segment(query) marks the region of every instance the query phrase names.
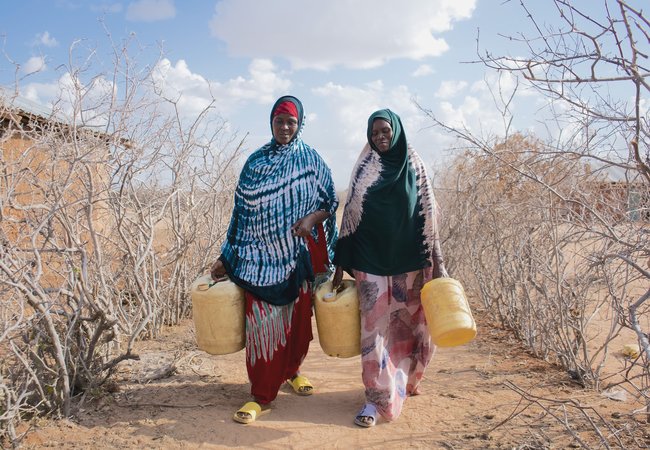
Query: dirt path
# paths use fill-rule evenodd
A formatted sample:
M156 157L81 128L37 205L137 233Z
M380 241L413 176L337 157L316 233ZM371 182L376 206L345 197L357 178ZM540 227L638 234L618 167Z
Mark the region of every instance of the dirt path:
M160 340L138 343L141 360L123 366L115 392L85 404L77 419L62 421L40 421L24 441L24 448L64 447L69 448L202 448L298 448L426 448L459 449L512 448L570 448L577 445L564 428L541 408L533 405L524 410L520 395L506 385L510 383L533 395L555 399L571 397L593 407L611 422L630 411L630 404L613 401L581 388L555 367L532 358L505 333L488 327L479 320L479 335L475 341L463 347L438 350L421 386L422 395L408 399L401 417L393 423L380 422L373 429L362 429L352 424L353 416L363 401L359 358L337 359L326 356L321 350L316 336L302 370L316 386L317 393L310 397L300 397L284 386L274 404L272 412L251 425L243 426L232 421L231 415L249 398L243 351L230 355L212 356L196 350L191 322L166 330ZM171 376L146 383L136 382L175 361L176 370ZM595 436L582 421L576 419L579 436L587 441Z

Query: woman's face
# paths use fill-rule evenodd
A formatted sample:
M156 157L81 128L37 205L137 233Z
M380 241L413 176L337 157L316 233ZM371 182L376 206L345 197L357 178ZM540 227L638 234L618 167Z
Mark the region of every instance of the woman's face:
M278 114L273 118L272 125L273 136L278 144L283 145L288 144L296 133L298 129L298 122L297 118L288 114Z
M373 123L371 136L371 140L374 145L380 152L384 152L389 150L393 135L393 131L390 123L383 119L376 119Z

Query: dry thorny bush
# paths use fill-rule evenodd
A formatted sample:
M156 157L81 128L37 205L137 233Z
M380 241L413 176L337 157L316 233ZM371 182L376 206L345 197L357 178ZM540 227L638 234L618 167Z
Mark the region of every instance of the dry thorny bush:
M98 394L121 360L139 357L131 352L134 339L156 336L163 325L172 325L188 315L191 307L187 297L188 285L209 266L225 231L232 198L237 157L241 145L225 132L225 122L214 114L211 104L191 120L179 113L176 99L166 97L156 85L155 69L136 71L125 52L115 51L114 74L139 74L119 86L109 85L106 75L90 74L76 66L66 68L71 80L51 115L37 115L15 97L4 92L0 109L0 242L0 438L15 445L21 440L15 426L22 420L36 414L48 413L68 417L89 396Z
M650 296L650 136L648 130L650 23L633 1L603 0L600 17L590 16L575 1L553 0L542 3L519 1L530 23L529 32L508 38L521 46L511 53L531 56L518 58L479 52L479 61L498 75L488 87L503 118L503 133L497 137L478 136L467 127L444 123L427 111L435 124L458 137L462 153L440 178L438 196L446 216L444 233L446 254L453 256L453 270L478 297L486 312L521 339L537 356L559 363L580 384L598 389L622 388L636 399L630 422L647 422L650 418L650 329L648 300ZM556 138L544 142L534 137L510 132L512 121L511 111L520 81L544 96L551 114L546 128L557 127ZM559 23L545 24L538 21L539 8L555 8ZM622 366L614 364L614 356L620 356L625 353ZM600 427L592 422L593 430L602 437ZM603 438L603 445L621 445Z
M507 160L505 164L494 158L468 153L462 156L445 177L441 198L446 215L448 253L454 255L455 272L476 281L473 285L479 293L485 307L492 311L502 324L513 330L539 357L554 357L584 383L597 382L599 369L607 352L607 345L624 327L632 329L626 310L640 297L647 278L626 261L644 262L648 244L647 220L629 220L625 209L627 193L617 192L603 199L603 189L609 189L611 184L576 166L580 162L558 155L549 157L539 145L532 145L520 135L495 148ZM603 337L588 329L608 307L614 324ZM513 164L524 165L531 171L539 170L534 181L509 169ZM592 212L608 223L606 227L592 216ZM643 304L636 315L643 318L645 310ZM595 346L590 344L597 340L604 341ZM610 255L621 255L625 258L614 258Z
M631 358L618 358L622 345L637 341L627 313L647 285L647 278L620 258L610 258L612 254L626 255L629 260L646 260L644 248L648 248L647 222L627 220L624 211L618 211L610 220L621 242L608 237L589 214L570 201L559 201L544 187L546 182L564 196L580 197L583 205L591 194L600 197L601 182L591 180L592 176L575 168L575 161L566 161L564 157L548 159L540 147L530 147L530 142L519 135L496 149L509 155L508 165L502 165L498 160L471 152L462 155L445 175L437 195L446 218L443 222L446 254L450 260L450 270L481 303L480 309L516 335L539 357L560 364L584 387L608 389L621 386L632 394L637 406L648 402L648 374L645 355L641 353ZM538 167L544 183L521 177L509 168L516 158L530 168ZM648 305L643 305L636 313L647 331ZM585 410L577 405L561 403L563 409L583 414ZM547 399L536 399L535 404L549 408ZM629 412L644 421L643 411ZM522 403L534 402L527 397ZM601 218L607 213L599 211ZM593 200L598 205L603 200Z

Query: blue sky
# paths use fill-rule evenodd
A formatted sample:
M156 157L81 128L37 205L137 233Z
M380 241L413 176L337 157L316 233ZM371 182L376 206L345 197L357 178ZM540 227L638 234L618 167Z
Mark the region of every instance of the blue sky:
M489 0L411 0L400 2L381 0L202 0L134 0L130 1L28 0L4 2L0 24L3 54L0 63L0 85L14 89L17 77L21 97L46 106L56 98L58 80L65 78L70 46L96 51L96 60L110 65L111 54L107 30L113 42L133 38L143 50L130 56L142 63L155 62L162 49L164 59L159 63L168 91L181 95L181 113L191 118L214 96L219 113L228 121L230 131L248 135L245 145L249 152L269 140L268 110L277 97L289 93L302 99L308 119L303 137L306 143L317 149L331 166L338 189L345 189L352 166L364 143L367 117L378 108L390 107L402 117L409 140L427 162L439 170L455 141L451 135L431 126L431 121L417 108L414 99L445 122L464 126L479 134L501 134L503 125L488 88L511 90L516 80L506 75L498 85L497 76L479 64L467 64L476 60L476 41L480 29L480 48L498 54L518 54L525 49L500 35L514 35L531 27L517 1ZM544 98L522 86L513 105L515 129L543 133L536 119L546 102ZM534 1L540 19L551 24L558 17L548 0ZM110 76L95 61L91 71L94 76ZM577 0L589 8L603 8L600 1Z

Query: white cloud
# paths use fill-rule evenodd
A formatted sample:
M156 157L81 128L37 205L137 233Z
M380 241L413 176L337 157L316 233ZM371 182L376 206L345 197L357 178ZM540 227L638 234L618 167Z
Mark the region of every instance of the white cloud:
M343 145L361 148L366 139L366 125L369 114L379 108L382 103L383 85L382 81L377 81L365 87L345 86L329 82L323 86L312 89L315 94L324 98L329 107L333 112L336 131L336 136ZM357 159L355 155L352 159Z
M66 73L58 79L50 83L29 83L21 90L20 95L30 101L40 105L45 105L51 108L56 108L52 112L56 114L61 114L69 120L77 112L76 122L87 126L102 126L106 124L110 108L112 104L111 99L115 94L115 87L112 82L103 77L94 78L88 85L84 85L79 79L74 77L70 73Z
M427 64L423 64L418 67L412 74L412 76L417 77L421 77L433 74L435 71L431 66Z
M27 99L40 105L44 105L51 106L60 91L58 84L56 81L52 83L28 83L22 88L20 94Z
M443 99L448 99L453 97L467 88L468 84L467 82L458 80L450 80L441 82L440 86L438 90L435 94L435 97Z
M476 113L480 111L480 102L476 97L466 96L461 104L455 107L451 102L444 101L439 104L439 110L440 114L438 117L440 121L452 127L456 127L461 129L466 128L471 129L471 126Z
M254 59L249 66L249 70L250 78L237 77L236 79L230 80L224 84L221 94L240 99L253 100L261 104L266 104L271 103L276 99L278 92L286 91L290 87L291 83L288 79L282 78L277 72L277 68L270 60L264 59Z
M163 96L177 101L178 106L181 113L191 115L197 114L210 104L214 98L219 111L223 113L231 111L243 103L250 102L261 104L268 104L273 102L280 92L285 92L291 84L289 80L282 77L270 60L253 60L249 66L249 77L239 76L233 79L223 82L207 80L202 76L192 72L184 60L179 60L174 66L167 58L160 62L156 68L154 77L158 88L162 90Z
M488 80L493 91L499 91L499 79L490 79L473 84L462 80L444 82L435 95L437 102L429 104L418 98L412 87L388 85L379 80L362 86L345 85L326 83L313 91L325 101L328 122L333 124L329 130L318 131L319 146L322 150L335 175L337 186L345 186L352 166L366 140L367 117L374 111L383 108L390 108L400 116L409 141L420 154L429 167L436 167L456 142L456 135L434 126L434 120L419 108L418 104L429 110L436 119L452 127L467 130L482 137L503 135L507 123L494 103L492 95L485 85ZM505 79L500 86L504 93L511 92L516 84L510 79Z
M542 135L547 134L542 130L531 128L529 124L547 115L541 112L546 106L545 99L532 89L528 83L518 81L517 77L510 72L494 73L488 72L482 80L470 83L459 80L442 82L434 97L442 100L437 107L432 108L433 112L437 119L449 126L467 130L476 135L484 138L496 136L504 136L508 126L512 127L509 132L526 127L531 131L536 131Z
M128 5L126 13L126 19L130 21L152 22L169 19L175 17L176 13L175 5L173 0L138 0Z
M30 74L43 71L47 68L44 56L35 56L30 58L22 65L21 70L24 74Z
M314 93L323 99L327 105L323 114L331 125L326 129L319 128L313 132L326 161L332 169L337 189L343 189L347 186L351 170L361 150L367 141L366 133L368 116L378 109L389 108L399 115L402 121L408 140L423 158L428 165L433 165L441 156L451 143L451 137L432 127L432 120L419 109L414 100L415 94L405 86L387 86L379 80L360 87L328 83L313 90Z
M331 0L327 2L306 2L299 0L276 0L272 2L253 0L222 0L217 3L210 25L213 35L224 41L232 55L260 58L282 57L288 59L295 69L309 68L326 69L341 65L353 68L370 68L379 66L390 60L401 58L418 60L439 55L448 50L448 43L436 35L450 30L454 22L469 18L475 7L476 0L410 0L399 5L399 13L392 13L396 5L391 0ZM246 32L242 32L242 24L246 24Z
M405 86L386 88L382 80L378 80L361 87L339 85L330 82L323 86L314 89L313 92L325 99L340 126L338 134L338 138L349 144L353 144L360 147L366 142L367 118L376 110L387 108L391 109L401 117L405 128L420 129L425 117L414 102L414 94Z
M640 100L639 105L639 113L643 118L643 116L648 117L650 114L650 100L644 98Z
M54 37L50 36L49 32L45 31L44 33L36 35L36 39L37 43L41 44L47 47L54 47L58 46L58 42Z
M192 71L183 59L174 63L164 58L155 68L153 77L157 90L167 98L176 102L179 114L183 117L195 117L210 105L214 106L217 112L225 116L248 105L270 105L278 96L287 92L291 84L269 60L253 60L249 66L247 76L240 76L223 82L210 80ZM81 81L66 73L57 80L47 83L29 83L24 85L20 93L22 97L39 104L50 106L56 104L58 109L67 114L71 114L73 102L82 99L86 122L95 125L102 119L103 110L110 102L106 101L110 95L114 95L114 85L104 77L95 77L89 85L83 85ZM32 57L31 67L37 67L38 61ZM316 120L316 115L312 114L309 120Z

